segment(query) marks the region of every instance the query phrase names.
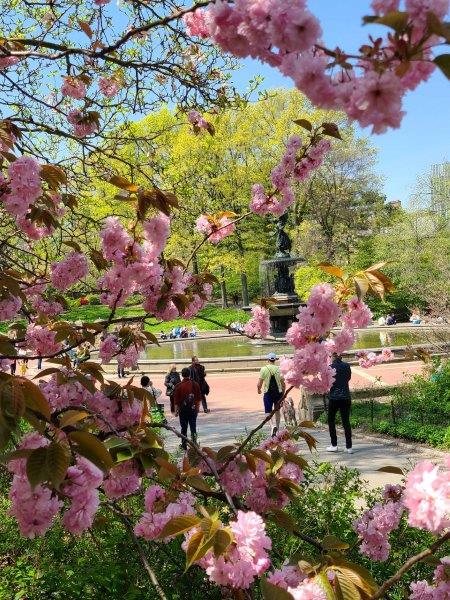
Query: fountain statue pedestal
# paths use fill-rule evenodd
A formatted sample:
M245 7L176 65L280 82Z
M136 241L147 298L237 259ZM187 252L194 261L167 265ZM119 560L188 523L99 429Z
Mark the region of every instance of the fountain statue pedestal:
M272 259L261 261L260 266L260 279L262 296L270 301L268 305L271 324L271 336L284 338L289 327L295 319L300 304L300 300L295 292L294 279L293 275L296 265L304 262L304 258L291 256L292 243L284 228L287 222L287 213L281 215L277 222L276 255ZM251 310L251 307L243 307L244 310Z

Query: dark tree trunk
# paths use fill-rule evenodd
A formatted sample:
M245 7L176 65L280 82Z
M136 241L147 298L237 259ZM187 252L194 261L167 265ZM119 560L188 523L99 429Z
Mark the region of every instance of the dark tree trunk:
M248 306L249 304L248 284L247 275L245 272L241 272L241 280L242 296L243 306Z
M228 307L228 303L226 285L224 277L224 268L222 265L220 268L221 281L220 282L221 293L222 303L222 308L226 308Z

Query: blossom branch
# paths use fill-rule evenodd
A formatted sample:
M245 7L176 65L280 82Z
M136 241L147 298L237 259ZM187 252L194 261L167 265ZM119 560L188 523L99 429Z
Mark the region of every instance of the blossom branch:
M417 563L432 555L438 551L440 547L450 540L450 532L447 532L439 538L428 548L407 560L404 564L392 577L385 581L378 591L369 598L369 600L377 600L384 597L387 591L402 578L403 575L407 572Z

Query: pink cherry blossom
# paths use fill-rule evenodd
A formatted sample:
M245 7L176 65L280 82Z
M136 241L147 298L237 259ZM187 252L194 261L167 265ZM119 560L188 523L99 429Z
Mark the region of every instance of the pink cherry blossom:
M60 377L65 378L64 382L58 381L57 375L53 374L49 380L40 383L40 387L50 406L53 412L59 410L72 406L79 406L85 404L91 396L90 392L76 379L73 371L63 368L60 372Z
M119 353L120 349L120 345L115 335L109 333L105 339L100 342L98 355L103 364L109 363L112 358Z
M70 97L76 99L81 99L85 97L87 92L86 85L82 80L76 77L64 77L64 82L61 88L61 91L64 96Z
M397 11L399 8L400 0L372 0L371 5L372 8L375 13L380 15L384 15L390 12Z
M232 234L235 228L233 221L228 217L224 216L219 219L217 223L205 215L201 215L196 222L196 230L208 237L208 241L214 244L216 244L226 237Z
M104 255L107 260L118 261L122 259L125 255L129 246L130 246L133 240L116 217L108 217L103 228L100 233L100 235L102 242L102 247Z
M157 512L155 510L155 502L159 499L164 497L161 486L152 486L147 490L145 504L146 512L144 512L134 529L136 535L148 540L152 540L158 537L166 524L173 518L177 516L182 516L195 514L194 506L195 502L195 497L191 494L187 492L180 493L176 501L167 503L164 507Z
M98 86L103 95L108 98L112 98L117 95L121 88L121 86L118 80L112 77L110 78L100 77L98 84Z
M51 355L55 354L61 350L61 344L55 341L56 332L42 326L33 324L29 324L26 331L25 339L26 347L36 354L40 354L43 356Z
M52 265L51 281L54 287L62 291L64 291L74 284L78 282L88 274L89 266L87 259L85 255L77 252L71 252L63 260Z
M121 463L111 469L108 474L103 483L103 489L108 498L115 499L121 498L131 494L138 490L140 487L141 482L138 471L132 460L129 460Z
M209 123L203 118L199 112L195 110L190 110L187 116L190 123L196 127L200 129L208 129L209 127Z
M3 70L11 66L13 66L19 62L19 57L13 56L3 56L1 57L0 58L0 70Z
M249 322L245 325L244 330L245 334L251 337L259 336L261 339L265 339L269 334L271 325L270 324L270 315L268 309L260 306L256 306L252 308L252 317Z
M365 511L361 517L354 521L353 525L355 530L362 539L362 543L359 551L373 560L378 561L386 561L389 555L390 547L388 537L392 530L398 527L403 511L403 506L400 502L388 501L385 504L377 503L370 509Z
M54 317L58 315L64 311L62 304L56 301L46 300L40 296L34 296L31 302L33 309L50 318Z
M342 320L345 325L350 328L366 328L372 321L372 314L367 305L356 297L354 297L346 303L347 307L347 312L342 316Z
M91 135L97 131L98 131L98 124L95 120L90 118L77 109L73 109L69 111L67 118L68 122L73 126L73 131L75 136L80 137L85 137Z
M279 569L275 570L272 574L268 576L268 581L274 585L276 585L284 589L293 588L297 588L302 581L306 579L306 575L301 572L296 566L287 565Z
M159 215L143 222L143 227L147 243L145 248L148 252L149 257L157 258L165 247L170 231L170 218L163 214L159 214Z
M205 17L205 11L197 9L199 10L188 13L183 16L183 21L187 31L188 35L192 36L196 36L204 38L208 37L209 32Z
M62 491L71 501L70 507L65 512L62 518L62 523L67 530L76 535L79 535L91 527L100 502L98 488L101 484L103 480L103 474L98 468L82 456L77 459L76 465L69 467L67 474L67 478L61 487Z
M436 534L440 533L446 528L450 526L450 479L448 467L441 469L429 461L420 461L409 474L406 481L404 496L404 504L409 511L408 522L410 526L428 530Z
M7 297L0 300L0 321L7 321L12 319L16 316L22 305L22 300L16 296L8 295Z
M293 596L294 600L327 600L327 595L322 587L318 584L311 580L306 580L301 582L299 586L295 588L288 587L289 593Z

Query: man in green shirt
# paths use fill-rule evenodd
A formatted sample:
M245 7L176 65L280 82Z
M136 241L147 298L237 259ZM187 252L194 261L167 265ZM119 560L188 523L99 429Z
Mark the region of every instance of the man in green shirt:
M258 381L257 388L259 395L263 390L263 395L264 409L266 414L270 414L273 410L274 406L281 400L285 389L285 384L282 378L279 367L275 363L277 357L275 353L269 353L267 357L268 364L261 368ZM275 424L272 416L270 423L272 427L272 436L275 436L279 429L280 423L280 409L275 412Z

